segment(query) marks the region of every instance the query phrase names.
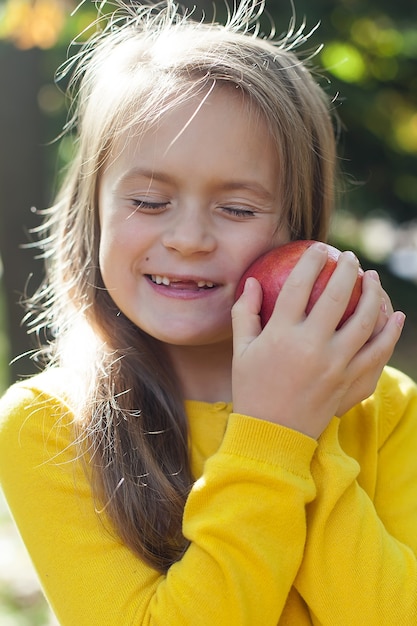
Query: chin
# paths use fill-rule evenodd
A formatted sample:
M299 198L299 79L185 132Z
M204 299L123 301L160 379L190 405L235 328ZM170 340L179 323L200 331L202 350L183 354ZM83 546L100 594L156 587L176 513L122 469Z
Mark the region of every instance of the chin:
M207 345L214 345L232 341L232 335L231 326L227 329L219 329L215 331L212 329L205 331L201 329L195 332L190 333L189 326L187 329L183 329L176 332L170 327L170 333L146 331L152 336L162 342L172 346L185 347L199 347Z

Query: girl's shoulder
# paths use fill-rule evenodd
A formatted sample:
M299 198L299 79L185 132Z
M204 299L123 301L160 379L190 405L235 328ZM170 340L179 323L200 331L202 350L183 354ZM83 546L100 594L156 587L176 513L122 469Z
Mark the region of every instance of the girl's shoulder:
M53 398L60 399L64 402L70 402L76 393L78 376L74 371L66 368L56 367L50 367L40 373L14 383L6 391L0 399L0 403L13 403L17 400L30 396L38 396L41 394Z
M376 391L384 394L388 394L404 398L404 399L414 397L417 392L417 383L407 374L391 366L386 366L381 375Z
M417 396L417 383L406 374L390 366L386 366L381 375L374 393L365 403L377 406L384 414L387 420L396 419L396 415L400 415L409 408L410 404L414 408L416 408Z
M404 422L414 423L417 431L417 384L409 376L393 367L386 366L383 371L373 394L346 414L355 421L372 428L378 433L379 446L383 445L397 427Z
M57 421L69 423L74 421L74 408L77 391L79 387L76 374L69 370L61 368L50 368L41 373L15 383L10 386L0 399L0 439L13 432L20 432L25 425L35 422L44 426L50 423L51 425Z
M83 386L79 377L71 370L56 368L49 368L43 372L25 380L17 382L10 386L0 400L0 483L5 488L13 490L13 485L18 479L17 475L21 476L23 482L33 478L32 472L35 467L38 475L44 467L45 473L55 467L60 474L64 467L72 468L72 464L79 456L77 440L78 432L78 414L76 400L76 395Z

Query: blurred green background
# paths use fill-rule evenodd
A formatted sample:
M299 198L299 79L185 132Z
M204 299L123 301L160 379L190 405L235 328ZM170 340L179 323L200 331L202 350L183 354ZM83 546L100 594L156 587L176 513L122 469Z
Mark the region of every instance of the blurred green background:
M319 80L334 99L334 108L340 120L340 163L346 178L346 189L336 209L330 240L337 246L355 250L364 266L377 268L395 307L407 312L407 323L391 363L417 378L417 3L405 0L300 0L295 3L297 28L306 20L305 32L313 31L303 49L306 53L318 50L311 61ZM34 259L37 251L24 246L37 238L31 231L40 223L32 207L42 210L52 201L61 167L71 158L72 146L70 135L60 143L54 141L66 121L66 98L54 82L54 72L66 58L69 42L95 18L95 2L87 1L72 15L78 0L0 0L0 394L12 381L37 371L29 353L34 347L22 324L23 311L21 301L25 293L31 294L42 278L42 261ZM3 626L45 626L54 622L36 584L29 562L17 537L4 504L0 500L0 621ZM266 6L278 34L286 32L292 15L291 0L267 0ZM196 5L195 17L213 16L213 1L183 2L188 9ZM223 0L216 4L218 20L226 13ZM270 20L265 19L262 27L269 33ZM10 568L11 561L22 566Z

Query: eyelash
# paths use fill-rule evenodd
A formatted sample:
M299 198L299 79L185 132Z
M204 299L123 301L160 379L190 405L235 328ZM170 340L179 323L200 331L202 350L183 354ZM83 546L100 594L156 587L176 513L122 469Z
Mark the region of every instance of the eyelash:
M247 209L241 209L234 207L222 207L223 210L232 215L239 218L248 218L252 217L256 214L253 210Z
M154 210L164 209L168 206L169 202L154 202L137 200L133 200L134 205L137 209ZM248 209L243 209L235 207L226 207L220 207L223 211L235 217L244 219L254 217L255 211Z
M164 208L170 203L168 202L157 202L153 203L153 202L137 200L133 200L133 202L136 208L141 209L145 209L156 210Z

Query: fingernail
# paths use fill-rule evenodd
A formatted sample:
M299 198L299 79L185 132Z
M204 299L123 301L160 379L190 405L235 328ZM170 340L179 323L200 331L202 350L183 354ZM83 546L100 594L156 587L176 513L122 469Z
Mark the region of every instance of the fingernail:
M382 298L380 309L382 313L387 314L387 305L385 300L383 299Z
M368 272L367 272L371 279L380 284L380 278L378 272L375 270L368 270Z
M322 252L325 251L327 252L327 247L325 243L321 242L315 242L313 245L315 249Z
M251 289L251 286L256 279L253 277L249 276L246 280L244 284L243 293L245 293Z
M358 260L356 254L352 251L348 250L343 253L346 255L348 255L356 261Z
M402 329L404 325L406 317L404 313L402 312L398 312L397 311L395 320L397 325L400 329Z

